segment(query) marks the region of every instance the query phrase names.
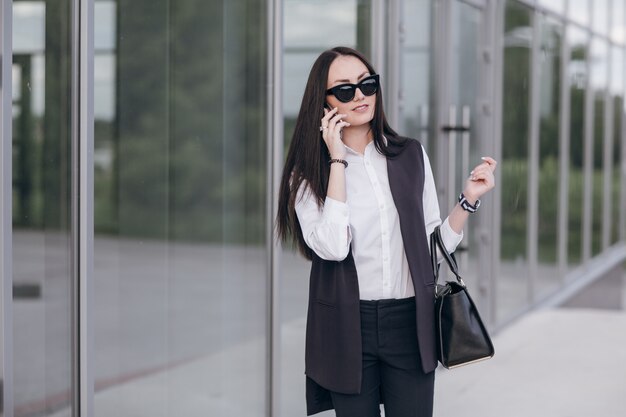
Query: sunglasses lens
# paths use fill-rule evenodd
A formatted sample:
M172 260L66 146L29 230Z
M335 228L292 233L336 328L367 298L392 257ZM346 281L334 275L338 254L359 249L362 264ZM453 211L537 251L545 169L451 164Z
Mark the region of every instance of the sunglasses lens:
M336 98L342 102L348 102L354 98L355 90L353 87L349 86L342 86L339 88L334 90L334 94Z
M362 93L367 96L370 96L376 93L378 86L376 79L371 78L373 79L368 79L363 81L360 85L359 87Z

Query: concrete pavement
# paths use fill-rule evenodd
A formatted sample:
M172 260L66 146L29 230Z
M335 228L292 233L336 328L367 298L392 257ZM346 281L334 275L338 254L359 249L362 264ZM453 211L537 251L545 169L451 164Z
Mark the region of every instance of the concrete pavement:
M453 370L438 369L436 378L435 417L461 416L468 417L623 417L626 412L626 312L622 310L554 309L530 313L495 336L496 356L490 360ZM228 379L217 381L210 377L211 370L224 365L224 355L219 352L172 369L127 382L96 393L96 416L234 416L238 417L263 416L264 403L261 391L249 396L241 392L240 401L230 401L240 388L238 382L254 375L255 364L249 353L260 351L258 343L249 341L236 346L227 356L240 358ZM284 357L282 384L285 389L281 403L282 416L304 416L304 379L297 344L303 349L301 334L304 322L295 319L283 331L290 344L285 351L292 354ZM334 416L330 411L317 415L321 417ZM229 390L229 395L211 394ZM56 417L67 416L63 411Z

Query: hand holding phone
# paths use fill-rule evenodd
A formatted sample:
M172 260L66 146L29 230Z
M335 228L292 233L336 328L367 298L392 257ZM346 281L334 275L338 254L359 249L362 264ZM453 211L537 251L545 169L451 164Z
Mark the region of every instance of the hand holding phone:
M335 158L344 159L346 152L345 147L342 141L342 129L351 124L343 120L347 115L338 113L338 108L331 109L327 109L328 103L325 103L324 116L321 120L320 129L322 134L322 138L327 146L331 158Z

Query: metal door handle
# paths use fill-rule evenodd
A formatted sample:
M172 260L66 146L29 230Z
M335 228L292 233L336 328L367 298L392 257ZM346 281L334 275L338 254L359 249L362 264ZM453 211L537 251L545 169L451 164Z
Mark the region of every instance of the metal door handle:
M469 132L470 130L470 128L469 127L461 126L452 126L446 125L448 126L442 126L442 131L447 132L452 132L450 131L459 132Z

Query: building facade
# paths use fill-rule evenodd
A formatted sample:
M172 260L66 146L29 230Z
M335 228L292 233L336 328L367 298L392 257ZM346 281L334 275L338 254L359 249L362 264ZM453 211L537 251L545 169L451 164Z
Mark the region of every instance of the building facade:
M381 77L387 115L396 131L421 141L433 164L443 218L455 202L465 177L483 154L498 159L497 188L484 199L479 214L471 218L458 252L468 284L493 332L533 308L557 303L580 287L622 267L626 254L626 162L625 107L626 9L624 0L97 0L0 0L0 262L0 367L3 416L304 416L304 340L309 264L290 247L282 247L273 235L278 183L311 63L321 51L340 44L356 48L368 55Z

